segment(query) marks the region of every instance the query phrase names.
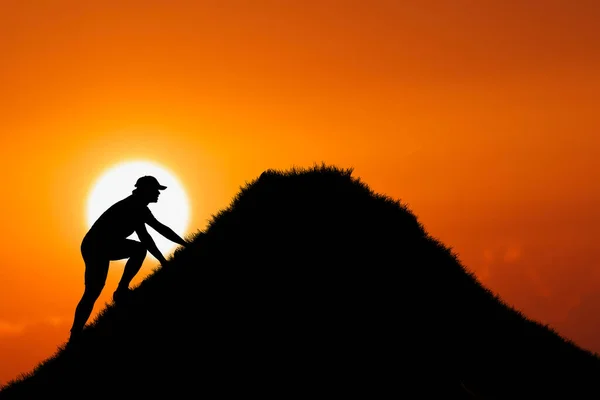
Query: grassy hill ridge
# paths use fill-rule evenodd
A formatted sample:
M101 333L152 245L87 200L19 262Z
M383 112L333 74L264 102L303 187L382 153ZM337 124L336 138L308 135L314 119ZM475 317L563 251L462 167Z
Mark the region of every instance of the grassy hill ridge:
M450 249L425 232L415 215L398 201L377 193L352 175L352 170L323 165L305 169L269 170L241 188L229 207L214 215L206 229L195 234L190 247L176 251L168 268L159 268L139 285L130 304L117 306L109 305L85 332L81 346L60 351L28 374L10 383L0 391L0 399L87 395L119 395L187 397L194 395L220 396L255 394L280 397L294 395L396 395L415 399L441 395L486 399L511 399L559 396L575 399L599 395L600 359L508 306L483 286L460 263Z

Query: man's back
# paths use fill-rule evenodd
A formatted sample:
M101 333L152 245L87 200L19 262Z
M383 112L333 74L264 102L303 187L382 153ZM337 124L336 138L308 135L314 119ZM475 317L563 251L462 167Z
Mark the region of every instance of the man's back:
M151 212L147 206L136 199L135 195L131 195L114 204L103 213L94 223L83 240L91 240L103 243L107 243L129 237L138 228L147 221L151 216Z

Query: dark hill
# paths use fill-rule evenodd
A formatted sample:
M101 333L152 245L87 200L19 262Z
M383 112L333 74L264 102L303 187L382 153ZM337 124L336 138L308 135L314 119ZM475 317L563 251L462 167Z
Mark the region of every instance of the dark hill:
M461 265L451 250L427 234L415 216L402 203L373 192L348 170L319 166L306 170L268 171L242 188L229 207L215 215L206 230L196 233L191 246L175 252L169 267L158 269L137 288L130 304L117 306L110 305L84 333L83 342L77 347L60 350L26 376L10 383L0 393L0 399L136 397L143 398L249 397L324 397L401 398L477 398L482 399L599 398L600 359L512 309L486 289Z

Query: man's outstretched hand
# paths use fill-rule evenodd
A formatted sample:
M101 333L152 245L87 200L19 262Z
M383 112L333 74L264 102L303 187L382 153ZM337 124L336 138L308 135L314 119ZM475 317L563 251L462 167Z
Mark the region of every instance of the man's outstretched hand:
M168 266L169 262L169 261L164 258L161 260L159 260L161 266L165 267Z
M165 258L163 256L162 258L158 260L161 266L163 267L167 267L172 263ZM190 244L190 242L183 240L179 243L182 247L188 247Z

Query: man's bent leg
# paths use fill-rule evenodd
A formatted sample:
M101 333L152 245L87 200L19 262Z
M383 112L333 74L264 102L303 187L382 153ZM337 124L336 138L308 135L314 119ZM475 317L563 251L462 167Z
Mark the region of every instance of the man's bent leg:
M91 262L86 262L85 281L85 288L84 293L77 306L75 312L74 321L71 330L71 339L77 338L81 333L92 312L95 303L102 291L107 277L109 265L109 260L102 261L96 260Z
M125 293L129 290L129 286L132 280L139 271L140 270L147 253L146 247L141 243L137 241L126 239L125 241L120 243L118 248L113 252L111 259L120 259L129 257L125 265L123 273L114 296L112 297L118 297L118 294Z

